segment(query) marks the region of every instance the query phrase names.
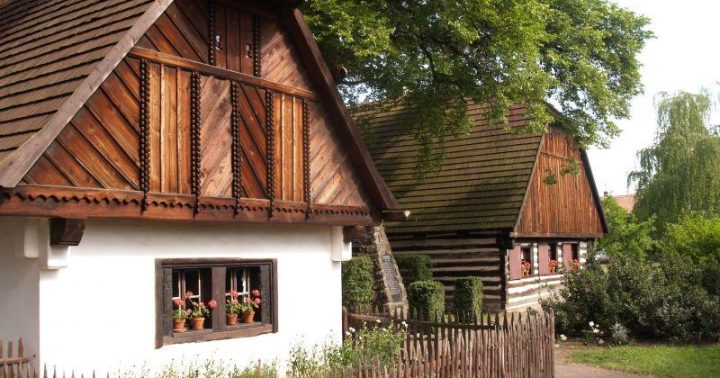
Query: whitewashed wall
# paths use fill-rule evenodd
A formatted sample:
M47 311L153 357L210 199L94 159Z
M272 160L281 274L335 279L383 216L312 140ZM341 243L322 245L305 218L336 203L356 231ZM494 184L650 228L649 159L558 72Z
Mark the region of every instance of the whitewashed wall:
M340 263L331 261L332 249L343 242L332 241L343 236L330 227L266 225L229 225L156 222L104 221L93 220L86 223L86 231L80 246L71 248L66 267L58 270L40 269L39 274L39 363L83 370L96 369L102 370L146 364L150 367L158 367L173 360L190 359L201 360L209 358L228 359L241 365L261 360L284 359L291 345L301 342L312 345L331 339L341 339L341 300ZM277 258L278 284L279 332L255 337L174 345L155 349L155 258L181 258L179 257Z

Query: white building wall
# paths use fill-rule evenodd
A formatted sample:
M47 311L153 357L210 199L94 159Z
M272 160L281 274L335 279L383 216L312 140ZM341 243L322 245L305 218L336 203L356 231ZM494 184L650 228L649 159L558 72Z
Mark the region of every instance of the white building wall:
M33 362L37 362L36 353L38 349L39 331L38 305L39 285L39 260L35 258L29 258L25 256L26 251L37 251L36 246L32 245L33 239L29 231L26 239L26 222L33 223L38 220L9 217L0 217L0 333L0 338L4 342L13 341L13 346L22 337L25 348L26 354Z
M183 360L202 361L208 359L230 360L241 366L259 361L285 360L291 346L301 342L310 345L341 339L341 295L340 262L333 262L332 249L342 242L342 234L330 227L273 225L253 225L89 220L80 246L71 248L64 269L39 269L35 260L25 260L34 262L34 275L21 284L24 291L39 290L39 300L36 294L34 314L7 323L9 328L21 323L29 335L39 323L39 364L83 371L95 370L99 372L144 365L151 368ZM277 258L278 286L278 333L253 337L173 345L155 349L155 258Z

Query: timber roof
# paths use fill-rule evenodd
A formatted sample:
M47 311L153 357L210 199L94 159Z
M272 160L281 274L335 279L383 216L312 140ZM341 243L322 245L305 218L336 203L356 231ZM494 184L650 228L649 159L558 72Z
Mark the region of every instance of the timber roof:
M0 7L0 188L14 188L78 111L128 53L136 43L173 1L169 0L17 0ZM301 52L301 59L319 90L320 98L326 103L335 128L342 136L352 161L360 176L367 184L368 193L378 209L397 210L397 202L377 171L354 123L342 102L331 75L300 11L291 7L299 4L298 0L274 0L269 3L278 6L280 15Z

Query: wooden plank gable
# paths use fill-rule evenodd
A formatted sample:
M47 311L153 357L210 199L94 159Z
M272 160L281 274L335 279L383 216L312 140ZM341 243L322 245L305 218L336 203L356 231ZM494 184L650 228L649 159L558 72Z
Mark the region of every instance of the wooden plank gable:
M604 229L603 215L598 201L597 194L586 159L582 155L583 153L569 137L558 131L551 131L544 135L533 176L530 181L528 191L515 231L519 237L544 237L593 238L602 236ZM570 164L578 164L581 170L577 175L563 172Z
M312 90L311 82L292 44L292 39L269 9L237 8L218 1L178 0L170 4L52 142L12 193L4 191L0 197L0 213L61 216L141 217L167 219L232 220L266 222L342 224L373 224L381 211L367 197L365 183L327 111L322 96ZM83 210L82 205L114 205Z

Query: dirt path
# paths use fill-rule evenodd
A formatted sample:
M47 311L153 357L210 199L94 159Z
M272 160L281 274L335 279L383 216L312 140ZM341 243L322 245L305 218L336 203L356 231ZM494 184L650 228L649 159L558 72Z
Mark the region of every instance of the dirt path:
M568 343L563 345L556 349L555 378L647 378L651 376L639 375L605 369L592 366L568 362L568 355L578 346Z

